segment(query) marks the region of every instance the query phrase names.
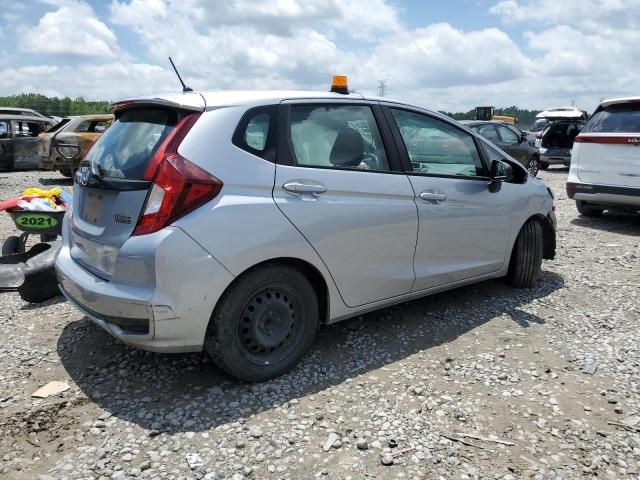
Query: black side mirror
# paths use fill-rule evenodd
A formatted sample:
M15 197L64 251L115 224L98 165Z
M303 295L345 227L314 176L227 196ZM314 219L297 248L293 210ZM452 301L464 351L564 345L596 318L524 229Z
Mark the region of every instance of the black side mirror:
M497 160L493 160L491 164L490 175L492 181L489 186L490 192L495 193L500 191L502 183L511 181L513 178L513 170L511 166L507 163L503 161Z

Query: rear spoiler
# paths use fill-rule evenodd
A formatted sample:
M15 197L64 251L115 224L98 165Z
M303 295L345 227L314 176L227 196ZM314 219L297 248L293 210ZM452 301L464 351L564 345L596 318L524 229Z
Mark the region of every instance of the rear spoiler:
M137 99L129 99L112 103L108 109L114 113L124 109L140 106L160 106L192 111L199 112L204 111L206 104L203 97L198 93L188 93L184 94L176 94L159 97L144 97Z

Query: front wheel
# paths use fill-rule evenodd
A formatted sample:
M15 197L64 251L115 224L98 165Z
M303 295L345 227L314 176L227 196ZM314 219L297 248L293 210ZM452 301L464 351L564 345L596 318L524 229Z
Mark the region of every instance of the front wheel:
M539 161L537 157L532 157L529 161L526 167L530 174L535 177L538 173L540 166Z
M529 220L523 226L518 236L514 245L509 268L509 279L513 286L517 288L534 288L537 284L537 279L541 270L541 266L543 254L543 232L541 224L535 220Z
M313 287L304 274L292 267L277 265L266 265L243 276L223 294L211 317L205 339L205 350L221 368L234 377L248 381L262 381L279 376L295 366L313 343L319 322L318 298Z
M576 207L581 216L598 217L602 216L604 209L595 207L585 203L585 202L576 199Z

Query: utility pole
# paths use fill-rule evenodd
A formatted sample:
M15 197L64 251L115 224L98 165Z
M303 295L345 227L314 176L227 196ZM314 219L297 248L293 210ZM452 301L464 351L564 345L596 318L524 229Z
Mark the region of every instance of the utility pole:
M388 79L382 79L378 81L378 96L380 97L384 97L385 95L385 90Z

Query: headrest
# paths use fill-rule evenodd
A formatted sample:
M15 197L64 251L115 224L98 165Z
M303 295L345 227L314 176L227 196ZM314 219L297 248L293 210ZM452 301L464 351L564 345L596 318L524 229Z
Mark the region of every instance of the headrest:
M361 134L355 129L349 127L345 127L341 129L336 138L330 154L330 162L334 165L338 166L351 167L358 166L362 160L364 152L364 143Z

